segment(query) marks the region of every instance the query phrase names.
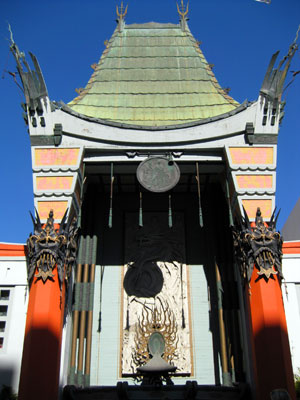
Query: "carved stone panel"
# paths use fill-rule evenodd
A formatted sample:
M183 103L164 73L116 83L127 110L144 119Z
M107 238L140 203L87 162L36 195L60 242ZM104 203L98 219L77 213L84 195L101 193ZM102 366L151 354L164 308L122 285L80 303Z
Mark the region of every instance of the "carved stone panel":
M177 366L176 375L188 375L192 373L191 325L190 321L188 268L185 262L185 250L184 221L183 214L174 214L173 227L168 227L168 213L143 213L144 227L138 227L138 215L127 213L125 221L125 247L124 284L121 319L121 375L126 376L135 374L137 368L149 361L148 340L153 332L158 332L164 336L166 347L163 357L169 364Z
M169 160L165 157L158 156L156 157L150 157L144 161L138 166L137 173L137 178L139 182L143 187L152 192L165 192L173 188L178 182L180 178L180 171L178 165L174 162Z

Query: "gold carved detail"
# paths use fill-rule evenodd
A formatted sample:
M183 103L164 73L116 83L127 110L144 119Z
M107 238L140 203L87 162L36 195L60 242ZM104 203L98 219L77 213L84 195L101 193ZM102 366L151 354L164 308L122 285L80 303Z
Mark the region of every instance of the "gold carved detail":
M165 350L162 358L171 365L173 360L177 358L177 346L178 342L177 333L177 325L174 314L167 303L163 304L161 301L159 307L155 306L152 311L145 303L141 317L138 320L136 327L136 335L135 340L136 348L134 356L133 354L133 359L136 365L139 366L143 365L150 360L150 355L148 349L148 342L151 335L155 332L159 332L164 337L165 343Z
M76 88L75 91L80 95L84 90L84 88Z
M181 0L181 10L178 4L177 2L177 8L179 15L183 18L181 19L185 19L185 18L187 15L189 11L189 3L188 1L186 9L184 12L184 5L183 0Z
M127 13L128 7L128 3L125 9L124 11L124 9L123 0L121 3L120 10L117 4L116 9L117 16L118 16L120 20L123 20Z

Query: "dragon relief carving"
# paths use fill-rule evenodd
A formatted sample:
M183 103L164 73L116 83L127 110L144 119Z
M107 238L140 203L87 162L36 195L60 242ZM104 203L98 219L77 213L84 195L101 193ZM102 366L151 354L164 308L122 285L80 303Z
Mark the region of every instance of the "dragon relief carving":
M123 286L124 286L121 320L122 332L122 350L120 354L120 360L123 376L135 376L139 367L143 367L148 361L153 360L148 350L148 343L152 334L157 333L162 335L166 343L163 358L169 365L171 359L177 366L176 375L187 375L192 373L189 309L188 278L188 271L185 260L184 216L180 213L174 213L172 230L168 225L168 219L162 218L162 213L146 212L143 216L143 227L139 227L136 222L139 215L130 212L126 216L125 247L125 262Z
M145 214L145 226L132 232L130 238L126 244L126 262L128 267L124 279L124 288L128 296L134 296L140 298L150 298L154 297L160 293L163 287L164 279L160 263L170 263L177 269L176 261L183 264L184 256L184 247L180 230L181 224L180 216L174 216L174 226L172 230L165 226L159 218L155 215L149 216L149 220Z
M233 238L236 257L240 266L243 278L250 282L254 267L256 266L258 275L263 276L267 279L274 275L278 274L282 279L282 238L279 232L276 231L276 224L279 212L275 218L275 208L270 221L267 225L263 219L260 208L257 208L255 223L252 227L245 209L244 210L245 218L241 221L240 225L233 228Z
M28 277L29 284L31 285L33 278L42 279L44 283L48 280L54 277L53 271L56 265L60 289L62 290L63 280L67 283L71 273L72 267L75 265L77 252L77 241L78 231L76 218L66 223L67 210L62 218L59 229L55 229L54 224L54 217L53 210L50 210L46 224L42 226L37 209L35 219L30 212L34 227L34 233L30 235L27 241ZM37 269L37 274L34 274Z
M165 341L165 349L162 358L168 363L172 365L174 360L178 358L177 349L178 340L177 333L177 325L174 313L173 313L166 302L164 306L161 302L159 307L155 306L153 310L145 305L141 316L136 324L135 347L133 358L134 364L139 367L147 363L150 359L150 355L148 347L148 343L151 335L155 332L159 332L163 337Z

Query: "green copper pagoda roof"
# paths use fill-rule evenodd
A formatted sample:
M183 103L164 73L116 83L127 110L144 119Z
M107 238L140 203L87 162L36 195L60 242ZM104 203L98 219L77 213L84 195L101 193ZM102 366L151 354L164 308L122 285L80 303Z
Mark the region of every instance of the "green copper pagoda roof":
M223 114L234 110L240 105L228 95L219 85L197 42L187 27L183 29L181 25L152 23L145 24L119 25L109 41L85 89L73 100L67 105L74 111L85 116L99 119L109 122L150 127L177 125L191 123Z

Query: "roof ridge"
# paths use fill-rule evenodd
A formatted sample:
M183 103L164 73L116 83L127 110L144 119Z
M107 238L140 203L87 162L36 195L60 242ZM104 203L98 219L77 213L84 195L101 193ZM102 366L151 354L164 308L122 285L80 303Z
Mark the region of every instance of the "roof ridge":
M148 29L151 27L158 27L167 28L171 27L173 28L177 28L181 29L181 28L180 24L168 23L160 23L153 21L149 22L143 23L139 23L125 24L126 29Z

